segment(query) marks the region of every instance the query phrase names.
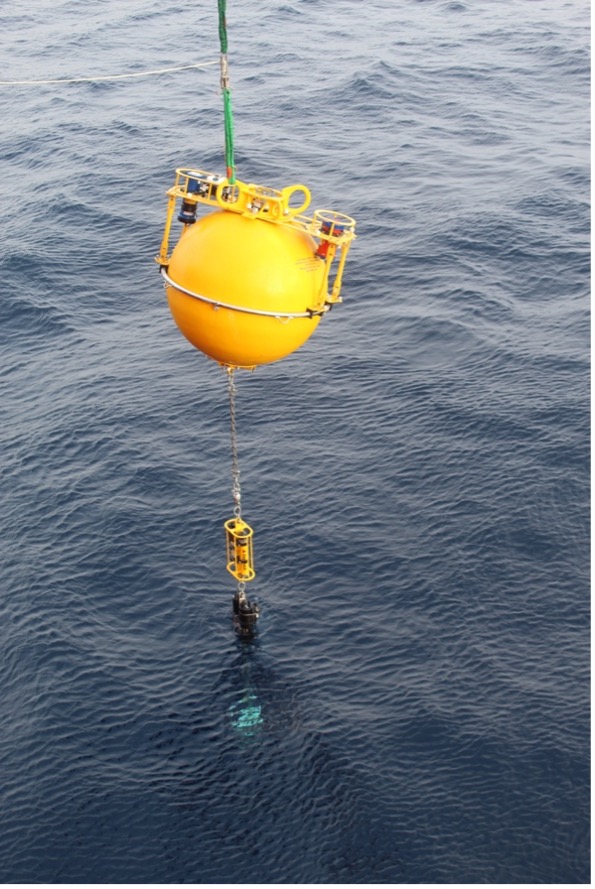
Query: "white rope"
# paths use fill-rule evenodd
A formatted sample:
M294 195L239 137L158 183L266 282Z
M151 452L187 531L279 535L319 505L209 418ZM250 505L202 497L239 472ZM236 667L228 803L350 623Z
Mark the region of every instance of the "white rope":
M191 69L203 68L219 64L219 60L182 66L157 69L148 71L110 75L91 77L60 79L9 81L0 81L0 86L38 85L55 84L63 84L104 81L138 77L143 77L157 75Z

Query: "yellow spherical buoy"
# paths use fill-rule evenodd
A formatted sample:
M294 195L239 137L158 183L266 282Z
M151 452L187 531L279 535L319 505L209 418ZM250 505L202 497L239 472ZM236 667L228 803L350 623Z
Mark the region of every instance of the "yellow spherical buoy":
M222 210L210 214L187 226L173 252L167 272L166 289L170 309L177 326L193 346L220 363L237 367L252 367L280 360L300 347L314 332L320 320L321 292L325 284L325 262L315 255L317 244L308 233L297 228Z

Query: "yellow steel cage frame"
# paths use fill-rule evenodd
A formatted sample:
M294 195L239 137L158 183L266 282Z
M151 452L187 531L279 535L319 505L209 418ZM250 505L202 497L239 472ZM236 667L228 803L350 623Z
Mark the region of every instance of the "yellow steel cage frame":
M232 184L227 178L215 173L187 168L178 168L175 183L167 192L168 200L165 228L159 254L154 258L161 268L167 269L171 258L170 249L171 229L177 203L181 200L184 227L195 222L197 205L202 204L217 210L223 210L240 214L245 217L264 220L274 224L289 226L307 233L319 243L315 254L326 264L318 302L320 306L342 302L340 295L344 267L350 245L355 237L355 221L350 217L332 210L316 210L311 218L302 214L310 204L310 192L306 186L298 184L278 190L264 186L245 183L236 179ZM330 277L331 267L338 250L340 255L334 279L331 286Z

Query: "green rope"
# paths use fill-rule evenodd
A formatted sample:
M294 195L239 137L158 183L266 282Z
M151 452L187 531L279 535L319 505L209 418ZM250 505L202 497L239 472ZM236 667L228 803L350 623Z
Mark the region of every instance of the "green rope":
M221 52L226 54L228 50L227 39L226 12L226 0L218 0L219 20L219 30L220 48Z
M221 88L223 96L224 110L225 152L226 174L229 181L232 185L235 181L234 142L233 117L229 84L227 53L228 47L226 17L226 0L218 0L219 24L219 35L221 55Z

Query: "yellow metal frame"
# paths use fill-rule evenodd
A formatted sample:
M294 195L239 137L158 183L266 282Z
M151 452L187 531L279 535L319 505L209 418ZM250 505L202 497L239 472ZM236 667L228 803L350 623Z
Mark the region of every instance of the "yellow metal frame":
M227 570L239 581L248 582L256 576L253 566L253 529L240 518L235 517L225 522L227 554Z
M236 180L231 184L227 178L214 173L186 168L178 168L174 185L167 191L168 203L165 228L159 255L154 259L163 268L167 268L171 257L170 250L171 228L177 203L180 199L186 206L202 204L217 210L223 210L237 213L249 218L260 219L272 223L296 228L309 234L320 243L315 254L326 263L320 296L320 304L341 302L340 293L344 266L349 248L355 236L355 221L350 217L331 210L316 210L312 217L302 215L309 205L311 197L307 187L298 183L280 190ZM338 249L340 256L332 287L330 283L330 271Z

